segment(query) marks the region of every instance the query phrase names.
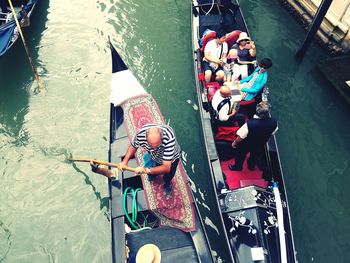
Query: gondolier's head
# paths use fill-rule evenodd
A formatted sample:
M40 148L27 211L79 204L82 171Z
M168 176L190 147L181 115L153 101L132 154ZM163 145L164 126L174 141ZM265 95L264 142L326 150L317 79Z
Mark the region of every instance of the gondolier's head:
M224 41L225 43L226 38L226 34L224 30L223 29L219 29L216 33L216 39L217 43L222 44Z
M149 146L155 149L156 148L160 146L162 142L162 132L160 128L156 127L152 127L146 130L146 139Z
M263 101L258 104L257 103L256 110L256 114L259 118L264 119L268 118L270 116L270 112L271 106L268 102L264 101Z

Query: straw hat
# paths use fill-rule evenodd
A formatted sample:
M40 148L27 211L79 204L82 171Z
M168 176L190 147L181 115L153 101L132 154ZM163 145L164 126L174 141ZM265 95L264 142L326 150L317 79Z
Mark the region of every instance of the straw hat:
M238 43L243 40L251 40L249 36L248 36L246 32L241 32L239 36L239 37L236 42Z
M161 254L160 250L156 245L152 244L146 244L139 249L136 255L136 263L160 263L161 261Z

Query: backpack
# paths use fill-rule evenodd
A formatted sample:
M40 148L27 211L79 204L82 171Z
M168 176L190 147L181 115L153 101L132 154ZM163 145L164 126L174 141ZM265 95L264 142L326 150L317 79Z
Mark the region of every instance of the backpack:
M229 104L229 108L231 108L231 100L229 98L225 98L227 99L222 100L219 104L217 108L218 109L213 109L213 119L219 121L219 112L222 108L224 105L228 103Z

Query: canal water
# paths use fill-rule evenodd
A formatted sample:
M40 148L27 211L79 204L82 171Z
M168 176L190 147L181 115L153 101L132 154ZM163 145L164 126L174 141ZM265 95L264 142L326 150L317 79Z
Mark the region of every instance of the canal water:
M0 61L0 262L111 262L107 180L91 172L87 164L69 164L63 161L68 155L107 159L108 141L110 67L111 63L107 43L108 35L127 63L148 91L155 97L166 120L175 128L182 150L186 170L194 184L195 195L200 207L215 254L219 261L226 261L226 253L220 249L220 234L222 230L218 227L213 194L204 157L192 65L190 1L134 1L118 0L104 1L53 0L40 2L31 22L32 28L24 33L35 65L46 88L44 97L35 93L35 84L23 47L19 41ZM277 137L288 194L298 261L303 262L350 262L350 206L348 202L350 149L350 129L346 121L350 108L332 88L317 68L317 64L328 56L316 45L312 45L303 61L296 60L294 55L305 33L302 29L277 1L246 0L241 3L251 35L258 45L258 58L269 57L275 62L270 74L270 99L273 105L273 114L278 118L280 127Z

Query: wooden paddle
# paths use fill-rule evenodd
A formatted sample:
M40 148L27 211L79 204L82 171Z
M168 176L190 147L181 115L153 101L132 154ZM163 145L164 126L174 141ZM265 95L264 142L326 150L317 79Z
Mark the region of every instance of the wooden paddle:
M134 168L129 167L127 166L123 168L125 169L120 169L119 165L115 163L112 163L100 160L93 159L81 158L66 158L67 161L80 162L91 162L96 163L102 165L108 166L116 168L120 170L125 170L136 173L136 169Z

